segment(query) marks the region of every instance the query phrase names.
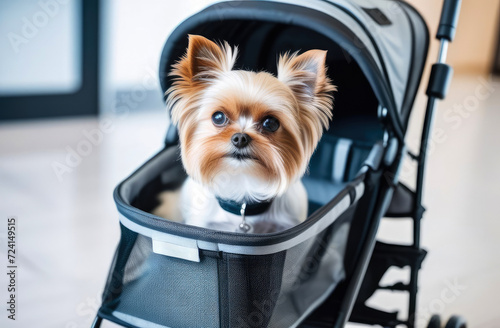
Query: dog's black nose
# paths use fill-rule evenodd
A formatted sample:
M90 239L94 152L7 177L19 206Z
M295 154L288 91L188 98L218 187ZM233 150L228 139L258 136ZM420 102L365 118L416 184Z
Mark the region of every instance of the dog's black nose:
M249 135L245 133L237 133L233 135L231 139L233 145L238 148L243 148L247 146L250 143L251 139Z

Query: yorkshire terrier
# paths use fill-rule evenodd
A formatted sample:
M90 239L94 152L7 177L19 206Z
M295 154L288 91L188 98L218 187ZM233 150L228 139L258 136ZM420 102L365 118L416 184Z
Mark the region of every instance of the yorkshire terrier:
M276 77L267 72L256 72L241 70L233 70L238 51L237 47L231 48L227 42L219 45L201 36L190 35L186 54L174 65L171 74L174 78L174 83L167 93L172 122L178 126L182 162L189 177L183 185L180 196L180 208L182 220L185 224L232 232L265 233L283 231L306 220L308 203L306 191L300 180L307 168L309 160L332 116L332 92L336 90L326 74L326 51L311 50L301 54L284 54L279 57ZM156 212L161 216L167 217L159 208Z

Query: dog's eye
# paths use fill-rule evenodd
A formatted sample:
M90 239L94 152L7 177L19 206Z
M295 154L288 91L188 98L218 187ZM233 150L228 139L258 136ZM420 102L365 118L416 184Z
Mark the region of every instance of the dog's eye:
M227 123L227 119L226 115L222 112L220 111L216 111L212 116L212 121L215 126L222 126L226 124Z
M263 129L270 132L274 132L279 128L280 124L278 120L274 117L273 117L269 116L271 117L266 117L263 121L262 125Z

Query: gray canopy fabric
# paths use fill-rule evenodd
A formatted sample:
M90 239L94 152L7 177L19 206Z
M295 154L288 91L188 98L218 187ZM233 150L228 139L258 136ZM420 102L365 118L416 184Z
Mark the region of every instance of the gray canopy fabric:
M387 109L391 128L400 139L404 137L409 116L420 81L428 50L429 34L425 23L420 15L406 2L395 0L251 0L244 1L236 0L217 3L192 16L177 27L170 37L163 51L160 66L160 78L163 91L167 90L171 83L168 75L169 67L184 53L187 42L187 34L206 33L211 31L214 36L219 31L227 34L227 30L236 29L234 23L243 21L291 25L314 31L342 48L346 62L352 59L357 63L368 81L380 105ZM266 47L259 48L259 42L264 42L274 30L262 31L256 29L255 33L245 39L236 39L240 47L255 47L255 57L261 56ZM299 47L303 41L298 37L295 41Z

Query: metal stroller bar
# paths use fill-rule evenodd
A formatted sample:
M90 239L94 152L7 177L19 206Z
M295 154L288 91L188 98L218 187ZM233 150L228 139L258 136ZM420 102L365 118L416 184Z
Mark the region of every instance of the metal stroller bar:
M436 37L441 43L437 63L433 65L428 87L426 92L428 99L425 117L421 136L420 151L417 156L418 164L416 191L416 199L414 213L415 220L414 233L414 239L413 243L416 248L420 248L420 220L422 213L420 209L422 202L423 183L425 171L425 167L428 143L430 133L437 99L444 99L447 94L453 71L451 67L445 63L446 59L449 42L452 42L454 37L460 9L461 0L445 0L439 27Z
M418 165L416 187L415 203L413 217L414 221L413 232L413 248L420 249L420 244L421 220L423 212L422 201L422 196L427 152L429 137L432 126L433 118L436 105L436 100L445 98L452 78L453 70L446 62L447 53L449 42L453 41L455 35L461 4L461 0L445 0L436 37L441 42L440 49L437 61L432 67L431 75L429 79L429 84L426 92L428 99L421 137L420 150L417 156ZM409 314L408 327L414 327L415 323L416 301L416 296L418 288L418 269L412 268L411 272L410 289Z

